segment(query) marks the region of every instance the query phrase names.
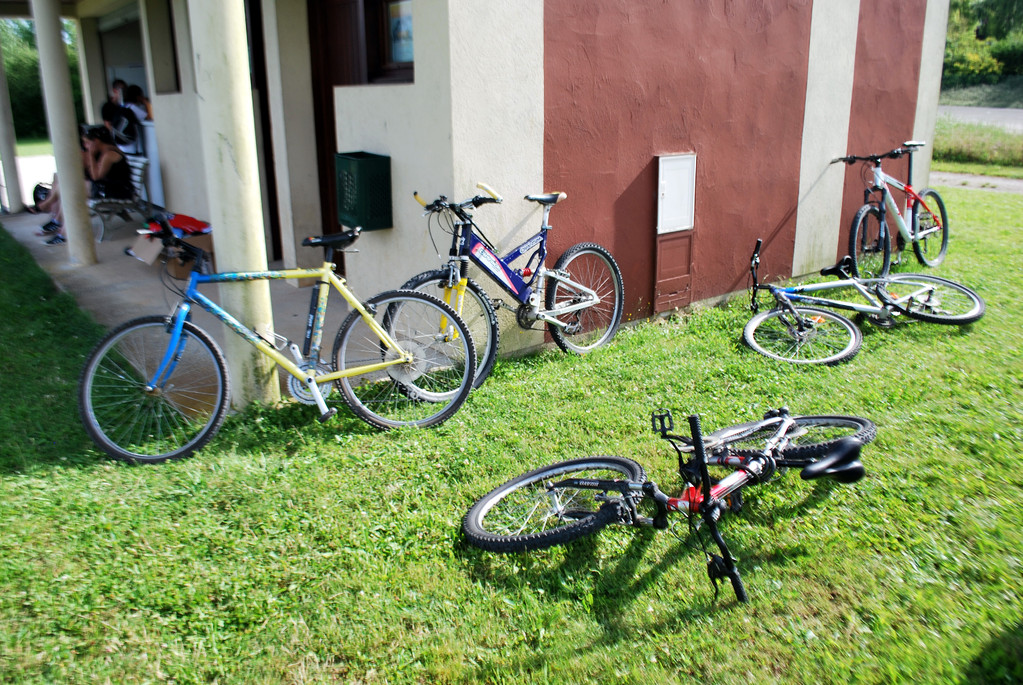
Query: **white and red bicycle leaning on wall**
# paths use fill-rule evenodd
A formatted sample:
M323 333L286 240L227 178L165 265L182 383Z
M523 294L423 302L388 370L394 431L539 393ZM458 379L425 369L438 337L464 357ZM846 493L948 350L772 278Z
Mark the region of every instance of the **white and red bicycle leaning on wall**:
M892 217L897 228L896 247L900 253L906 243L911 243L919 263L933 267L939 265L945 258L948 246L949 230L946 210L940 194L929 187L917 193L909 181L904 182L884 172L881 165L883 159L895 159L908 154L908 178L912 180L912 153L927 143L920 141L906 141L903 145L885 153L862 156L851 155L834 159L831 163L844 162L850 165L856 162L864 162L864 180L867 186L864 192L864 204L854 216L849 239L849 254L853 260L853 275L863 278L883 278L888 274L891 263L892 239L888 218ZM906 193L905 219L892 197L891 186ZM871 171L872 177L868 182L866 169Z

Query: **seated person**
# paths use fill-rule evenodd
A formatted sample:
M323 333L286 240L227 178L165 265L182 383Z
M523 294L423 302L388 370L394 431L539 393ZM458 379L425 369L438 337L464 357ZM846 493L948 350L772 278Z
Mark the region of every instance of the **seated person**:
M86 180L87 195L92 198L130 199L135 193L131 179L131 168L125 156L114 143L113 136L107 126L89 128L82 135L82 157ZM54 176L52 188L49 196L34 208L38 212L48 212L51 216L51 220L41 228L39 235L51 236L44 242L50 245L59 245L65 242L63 227L63 217L58 178Z

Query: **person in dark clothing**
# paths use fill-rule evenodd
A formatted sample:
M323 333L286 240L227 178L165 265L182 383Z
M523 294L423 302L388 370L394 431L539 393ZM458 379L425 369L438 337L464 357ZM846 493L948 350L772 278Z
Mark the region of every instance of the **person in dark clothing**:
M92 198L102 197L120 199L130 199L135 192L131 179L131 169L123 152L118 150L108 126L88 128L82 135L82 156L88 195ZM49 236L45 243L52 245L59 245L65 243L59 181L55 175L50 195L36 207L39 211L51 213L51 220L41 228L39 235Z
M104 103L101 109L101 116L104 123L110 130L113 135L115 144L124 152L130 154L141 154L141 131L139 121L134 112L126 106L112 102Z

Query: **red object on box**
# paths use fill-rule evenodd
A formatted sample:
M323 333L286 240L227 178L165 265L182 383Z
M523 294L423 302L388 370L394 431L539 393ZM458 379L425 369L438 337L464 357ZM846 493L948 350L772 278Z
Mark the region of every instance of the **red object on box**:
M166 214L165 216L169 224L177 237L183 237L208 233L212 230L211 225L207 222L190 216L179 214ZM152 233L158 233L161 227L155 222L150 222L146 225Z

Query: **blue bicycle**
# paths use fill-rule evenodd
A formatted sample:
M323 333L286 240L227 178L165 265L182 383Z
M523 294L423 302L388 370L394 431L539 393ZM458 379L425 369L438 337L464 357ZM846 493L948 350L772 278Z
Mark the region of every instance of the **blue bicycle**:
M181 297L171 314L136 318L112 330L93 350L82 372L79 388L79 407L84 426L95 443L112 457L135 462L156 462L185 456L204 446L219 430L228 407L230 383L224 356L211 336L191 321L191 306L199 305L290 374L287 387L296 401L318 407L320 422L337 413L325 401L335 385L355 416L380 429L437 426L456 412L471 391L476 362L474 346L464 322L450 307L427 294L409 291L388 291L361 302L334 271L333 252L350 246L359 236L359 229L304 240L302 245L324 248L324 261L319 268L206 274L207 256L201 249L175 237L165 219L157 218L164 247L193 265L184 288L168 280L168 286ZM315 277L303 346L272 333L249 328L197 289L203 284ZM352 310L339 328L330 360L320 359L324 319L331 286L345 298Z

